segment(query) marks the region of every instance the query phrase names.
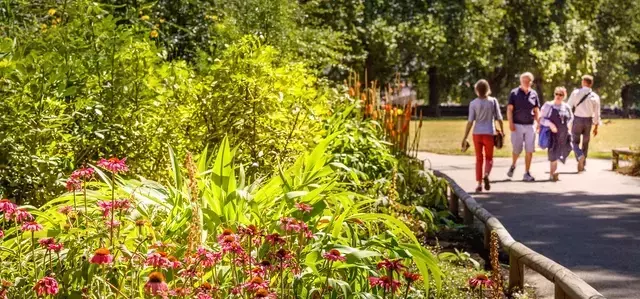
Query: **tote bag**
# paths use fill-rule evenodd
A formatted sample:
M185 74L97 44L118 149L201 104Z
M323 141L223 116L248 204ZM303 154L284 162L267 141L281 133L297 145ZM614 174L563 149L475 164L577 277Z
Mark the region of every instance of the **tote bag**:
M541 128L538 141L538 144L541 149L548 149L551 143L551 132L552 134L550 127L541 125ZM549 119L548 118L553 111L554 107L551 107L549 112L545 119Z

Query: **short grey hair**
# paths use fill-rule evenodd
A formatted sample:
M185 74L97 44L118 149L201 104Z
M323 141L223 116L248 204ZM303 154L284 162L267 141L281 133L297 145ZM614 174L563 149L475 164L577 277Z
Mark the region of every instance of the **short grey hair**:
M530 79L531 82L535 81L534 80L534 75L530 72L525 72L520 75L520 79L525 78L525 77L529 79Z

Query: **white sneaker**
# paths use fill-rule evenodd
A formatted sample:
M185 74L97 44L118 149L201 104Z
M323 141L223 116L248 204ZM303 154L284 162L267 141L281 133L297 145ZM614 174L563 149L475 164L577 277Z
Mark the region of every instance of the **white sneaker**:
M528 173L525 173L523 177L523 181L527 182L531 182L535 181L535 178L533 177L527 172Z

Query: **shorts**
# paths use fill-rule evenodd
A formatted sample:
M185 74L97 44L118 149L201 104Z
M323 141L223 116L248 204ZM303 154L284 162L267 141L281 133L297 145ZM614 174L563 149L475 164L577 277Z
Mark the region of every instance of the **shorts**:
M533 124L515 124L516 131L511 132L511 140L514 154L521 154L524 146L526 153L533 153L535 150L535 130Z

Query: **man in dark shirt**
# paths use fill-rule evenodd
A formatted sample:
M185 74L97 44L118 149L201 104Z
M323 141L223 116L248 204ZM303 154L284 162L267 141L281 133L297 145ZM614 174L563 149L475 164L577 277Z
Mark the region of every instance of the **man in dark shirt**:
M530 169L533 153L535 150L535 138L536 130L534 127L534 122L539 124L539 109L540 105L539 98L535 90L531 89L534 78L530 72L525 72L520 77L520 86L512 90L509 97L507 112L511 133L511 140L513 148L512 157L512 165L507 175L512 178L517 161L524 147L526 153L525 158L525 173L522 180L529 182L536 180L531 176Z

